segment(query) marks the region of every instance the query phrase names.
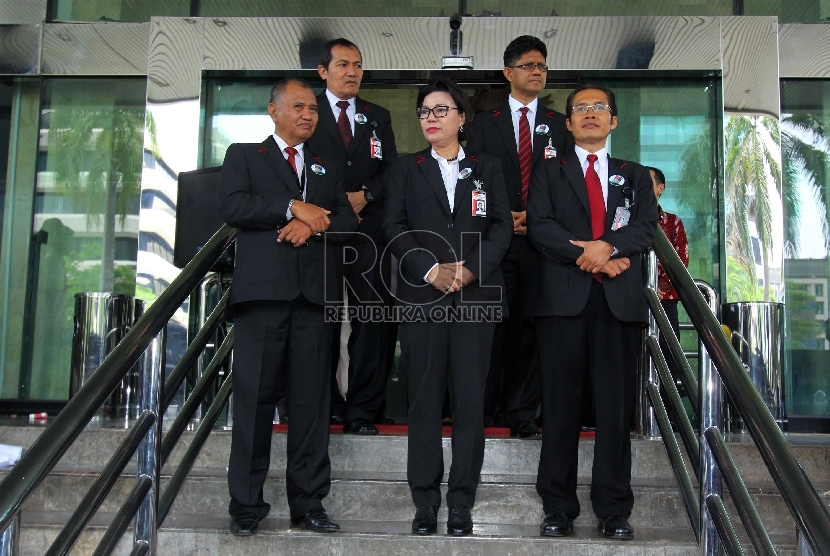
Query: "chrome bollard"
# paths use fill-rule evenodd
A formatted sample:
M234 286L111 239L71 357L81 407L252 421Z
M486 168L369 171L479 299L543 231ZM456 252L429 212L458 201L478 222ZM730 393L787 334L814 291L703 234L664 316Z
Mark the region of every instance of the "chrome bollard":
M0 556L17 556L19 552L20 520L20 513L18 512L10 521L7 527L0 535Z
M657 439L661 438L654 410L649 403L646 389L649 384L659 385L659 374L646 346L645 340L650 334L659 338L659 329L655 318L649 310L648 328L643 334L642 348L639 360L637 383L637 399L635 407L635 433L639 436L649 439ZM645 270L646 286L657 290L658 286L657 269L657 257L653 249L650 249L645 259Z
M722 384L703 342L699 340L698 353L700 400L700 452L701 462L700 499L705 500L712 494L722 497L722 478L710 446L704 435L704 431L711 427L722 428L723 418ZM723 551L714 522L705 504L701 504L701 517L700 554L708 556L721 555ZM718 317L718 303L717 294L713 287L704 281L696 280L695 283L703 295L716 318Z
M162 328L161 332L154 339L145 352L140 380L140 411L151 411L156 417L156 422L148 431L137 452L137 477L149 477L153 483L136 514L134 539L136 545L148 545L150 555L157 555L157 511L158 507L160 467L158 458L162 433L162 420L160 412L160 393L164 373L166 338L166 328Z

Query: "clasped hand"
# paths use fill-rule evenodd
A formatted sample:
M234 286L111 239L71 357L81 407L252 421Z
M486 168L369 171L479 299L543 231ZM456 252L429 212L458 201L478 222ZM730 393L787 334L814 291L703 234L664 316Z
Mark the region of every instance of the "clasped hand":
M451 293L459 291L462 287L466 286L476 280L476 277L470 270L463 266L464 261L460 261L453 263L448 263L440 264L431 269L427 277L428 281L437 289L445 293Z
M608 243L602 240L587 241L571 240L570 242L574 245L583 248L583 254L575 261L581 270L593 273L601 272L613 278L619 275L630 267L630 261L627 257L623 257L614 259L610 258L614 251L614 247Z
M315 205L298 200L296 200L291 207L291 212L295 219L305 223L311 230L313 234L320 233L328 229L330 222L328 216L331 212Z

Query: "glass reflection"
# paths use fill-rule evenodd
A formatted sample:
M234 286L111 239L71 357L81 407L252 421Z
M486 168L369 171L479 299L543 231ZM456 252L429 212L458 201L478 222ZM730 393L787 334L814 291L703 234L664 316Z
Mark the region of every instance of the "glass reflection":
M145 81L141 79L53 79L44 82L44 98L40 121L40 136L27 298L28 348L21 359L20 399L66 399L68 395L74 305L73 298L77 292L104 291L132 296L135 290L135 268L142 153L145 133Z
M725 177L727 288L726 301L777 301L783 296L781 273L783 246L783 220L780 133L778 120L764 115L727 115L725 125Z
M782 115L781 124L785 195L785 221L786 245L784 265L786 281L787 345L791 372L788 395L791 415L830 417L828 398L830 391L830 323L828 319L828 283L830 276L828 261L828 248L830 241L828 226L828 182L830 171L830 80L786 80L781 83ZM826 426L815 423L805 427L811 430L826 432Z

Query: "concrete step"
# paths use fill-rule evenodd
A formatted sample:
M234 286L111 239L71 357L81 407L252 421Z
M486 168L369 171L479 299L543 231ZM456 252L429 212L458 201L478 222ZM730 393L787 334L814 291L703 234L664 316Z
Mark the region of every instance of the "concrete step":
M333 434L330 440L330 455L333 472L406 473L407 440L405 436L356 437L351 435ZM536 476L541 441L504 438L487 438L482 474L494 476ZM125 434L123 429L87 428L61 460L62 465L99 469L105 464ZM824 435L807 435L789 434L788 438L793 452L810 478L815 483L830 482L830 438ZM662 441L634 439L632 443L632 477L636 479L674 479ZM746 482L771 481L770 476L756 448L747 435L729 435L727 440L734 459ZM196 462L195 469L204 468L210 469L226 467L230 448L230 431L217 430L208 438ZM42 431L42 427L20 426L0 426L0 442L29 447ZM286 433L275 433L272 441L271 472L286 469ZM594 442L584 438L580 443L578 476L590 476ZM177 464L194 434L187 431L169 459L171 465ZM444 438L445 469L450 467L450 438Z
M367 475L363 473L334 473L331 490L324 503L330 513L339 519L374 520L409 520L414 511L405 477L401 474ZM526 524L540 522L544 513L534 486L535 477L514 476L510 482L496 481L495 477L483 475L473 511L475 519L492 524ZM672 481L635 479L633 483L635 503L630 520L634 527L660 528L689 527L688 519L677 487ZM202 512L224 514L228 503L225 470L215 469L191 474L183 486L171 511L171 516L188 516ZM76 507L95 479L91 473L61 470L49 477L24 507L29 511L71 511ZM773 484L750 484L748 487L767 531L790 532L795 530L795 524L784 501ZM272 506L271 516L278 518L289 518L286 500L284 473L272 473L265 485L265 498ZM133 484L133 476L125 472L101 507L101 512L114 512L119 508ZM579 477L578 494L583 511L576 523L582 527L593 523L589 494L590 477ZM726 505L739 527L738 515L725 491ZM825 501L830 503L830 485L817 485L825 495ZM162 493L166 485L165 478L162 483Z
M573 538L553 539L538 537L538 524L520 525L501 525L476 522L472 536L460 538L447 536L444 520L439 520L438 534L425 537L410 534L410 521L361 521L340 519L341 531L333 534L317 534L291 528L290 522L285 519L269 517L261 522L259 535L241 538L228 534L228 516L174 516L159 533L159 553L168 556L188 555L211 556L243 555L248 556L272 555L315 556L322 554L392 554L404 556L429 554L526 556L531 555L631 555L690 556L698 554L698 549L690 530L637 528L633 541L614 541L600 537L594 524L576 526ZM69 516L63 512L24 512L22 517L21 556L31 556L43 554L57 534L58 528ZM73 550L72 555L90 555L97 545L112 514L102 514L96 516ZM771 534L780 556L795 555L795 536L791 534ZM130 554L133 533L128 530L115 552L118 556ZM753 553L746 536L739 531L745 551Z

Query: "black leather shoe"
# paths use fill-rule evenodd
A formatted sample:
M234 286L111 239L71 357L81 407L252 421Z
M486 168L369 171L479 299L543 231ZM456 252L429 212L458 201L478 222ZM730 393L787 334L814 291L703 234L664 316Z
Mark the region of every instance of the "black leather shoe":
M604 518L600 518L598 524L598 528L603 537L621 540L629 540L633 539L634 535L633 529L625 517L612 515Z
M259 517L252 513L242 513L231 517L230 531L233 535L240 536L250 536L255 534L258 530Z
M517 426L511 430L511 437L518 437L523 439L540 438L542 434L542 430L531 420L524 420L519 422Z
M412 534L427 535L434 534L437 529L437 520L438 506L422 506L417 509L412 525Z
M333 412L330 418L330 424L333 425L343 425L344 423L343 417L339 414Z
M345 423L343 430L344 433L358 435L378 435L379 432L375 425L368 420L364 419L355 419Z
M449 514L447 524L447 530L449 535L456 536L464 536L472 533L473 525L471 517L470 510L467 506L455 505L449 506Z
M292 526L320 533L329 533L337 531L341 528L326 512L322 507L308 512L298 519L292 520Z
M568 517L564 510L557 509L545 515L544 519L540 526L540 535L548 537L559 537L570 536L573 532L573 520Z

